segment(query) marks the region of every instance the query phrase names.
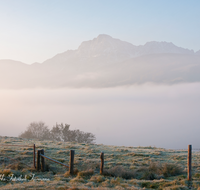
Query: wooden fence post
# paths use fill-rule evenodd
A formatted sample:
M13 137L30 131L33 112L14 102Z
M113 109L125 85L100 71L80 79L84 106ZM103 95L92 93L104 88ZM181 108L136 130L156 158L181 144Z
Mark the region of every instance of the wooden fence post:
M33 146L33 164L34 168L36 168L35 159L35 143Z
M72 175L74 172L74 157L75 151L74 150L70 150L70 158L69 169L69 173Z
M40 169L40 156L41 150L37 150L37 171L41 170Z
M41 169L43 173L45 170L45 158L41 156ZM42 155L44 155L44 149L42 149L41 152Z
M192 179L191 167L192 161L192 145L188 145L188 158L187 162L189 163L187 163L188 169L188 181L191 181Z
M100 174L103 174L104 160L104 152L101 152L100 158L101 158L100 172Z

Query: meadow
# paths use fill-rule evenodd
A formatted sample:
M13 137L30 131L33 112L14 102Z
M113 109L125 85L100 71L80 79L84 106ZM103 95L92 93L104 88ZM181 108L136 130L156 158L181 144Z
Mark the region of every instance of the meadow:
M111 146L100 144L87 144L71 142L42 141L38 141L30 139L25 139L14 137L2 137L0 139L0 189L58 189L62 190L67 189L76 190L99 189L99 190L114 189L171 189L175 190L182 189L189 189L190 185L194 189L200 189L200 151L192 151L192 182L187 182L187 150L177 150L152 147L137 147L115 146ZM33 166L33 148L31 147L34 143L36 146L36 150L40 149L44 149L45 155L67 165L69 164L70 150L75 150L75 155L74 174L70 175L67 168L45 159L45 172L37 171ZM103 151L105 160L104 167L104 171L103 175L100 175L100 155ZM23 145L21 146L11 146L13 145ZM24 146L31 146L29 147L22 147Z

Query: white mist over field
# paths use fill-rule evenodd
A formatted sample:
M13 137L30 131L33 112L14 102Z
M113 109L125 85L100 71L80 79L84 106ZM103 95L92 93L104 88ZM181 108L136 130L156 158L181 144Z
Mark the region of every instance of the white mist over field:
M57 123L66 123L71 125L71 129L79 129L86 132L90 132L95 134L97 139L96 143L100 144L134 146L152 146L168 148L187 148L187 144L192 144L194 148L200 148L199 138L200 128L200 83L186 83L188 84L164 85L146 84L112 88L84 88L72 89L68 88L58 89L38 89L6 90L0 90L0 122L1 136L17 136L26 129L29 124L34 121L44 121L50 128Z

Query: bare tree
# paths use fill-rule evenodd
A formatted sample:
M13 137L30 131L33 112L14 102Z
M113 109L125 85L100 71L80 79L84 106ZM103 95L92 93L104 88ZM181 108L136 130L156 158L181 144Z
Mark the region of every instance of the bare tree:
M19 137L26 138L31 138L41 140L45 140L50 139L50 132L48 128L45 124L45 123L41 121L42 122L34 122L30 123L30 124L25 132L24 132L20 135L19 136Z
M52 139L58 141L62 141L62 129L56 122L56 126L53 126L53 127L50 132L51 138Z
M65 124L65 126L62 122L61 124L56 124L56 126L54 126L50 132L51 134L52 140L68 142L72 142L72 141L80 143L93 143L95 139L96 139L94 134L90 133L86 133L82 131L78 130L71 130L69 129L70 125L69 124Z

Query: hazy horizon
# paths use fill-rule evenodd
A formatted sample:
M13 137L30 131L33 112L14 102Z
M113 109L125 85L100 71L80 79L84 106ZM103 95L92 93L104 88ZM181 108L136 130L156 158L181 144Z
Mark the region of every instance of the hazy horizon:
M17 136L26 129L31 122L44 121L51 129L56 123L66 123L71 125L71 129L79 129L86 132L91 132L95 134L97 139L95 143L102 144L128 146L153 146L167 148L187 148L187 144L192 144L194 148L199 148L199 139L198 134L200 130L199 126L200 122L199 114L200 108L200 104L199 100L200 94L200 83L193 83L170 85L160 85L148 83L143 85L134 85L125 87L107 88L94 89L84 88L75 89L71 88L56 89L33 89L11 90L0 90L0 115L1 113L0 125L5 130L1 131L1 136Z

